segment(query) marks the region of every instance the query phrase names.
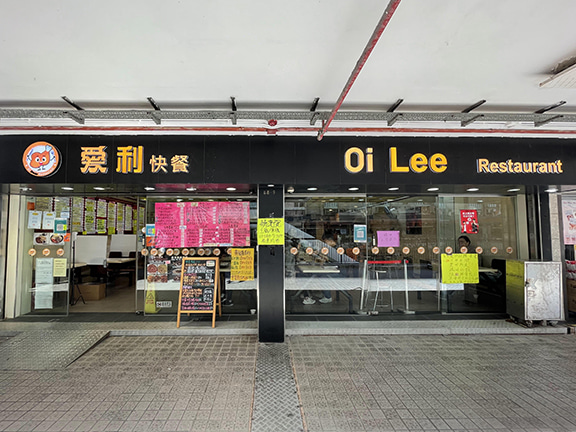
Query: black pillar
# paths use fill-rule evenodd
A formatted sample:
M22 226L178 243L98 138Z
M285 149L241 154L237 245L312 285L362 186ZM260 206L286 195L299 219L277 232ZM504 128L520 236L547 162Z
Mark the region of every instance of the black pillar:
M540 185L538 192L539 193L540 211L541 244L542 256L543 261L552 261L552 243L551 226L550 203L550 198L549 193L545 191L546 187Z
M284 245L272 246L258 246L258 330L259 342L284 342L285 325L284 308ZM276 186L258 185L258 218L284 218L284 206L283 185Z

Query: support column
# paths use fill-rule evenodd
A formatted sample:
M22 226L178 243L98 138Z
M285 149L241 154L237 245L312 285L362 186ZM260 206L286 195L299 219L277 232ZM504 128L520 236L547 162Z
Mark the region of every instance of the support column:
M284 245L276 246L258 246L258 333L260 342L284 342L285 326L284 265ZM284 218L284 189L282 184L271 187L264 185L258 185L258 218Z

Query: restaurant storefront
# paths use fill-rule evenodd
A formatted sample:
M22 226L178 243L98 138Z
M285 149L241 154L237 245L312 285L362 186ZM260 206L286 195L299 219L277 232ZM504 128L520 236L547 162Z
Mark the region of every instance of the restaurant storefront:
M397 314L505 314L505 261L511 259L552 259L549 205L551 185L574 184L568 140L554 139L454 138L327 138L320 143L311 137L133 136L22 136L0 136L0 143L12 151L2 160L1 183L9 185L10 214L1 214L8 222L6 317L75 313L87 303L81 291L95 288L98 301L113 297L110 281L124 281L126 302L123 311L157 316L177 313L181 260L192 255L218 258L225 314L257 314L261 341L283 340L285 319L295 316L336 315L341 317L360 314L391 318ZM283 241L265 245L259 242L258 223L261 219L280 220L284 226ZM449 279L443 258L467 254L464 273L473 269L473 278ZM250 258L240 272L234 259L239 249ZM101 302L99 312L112 311L106 302Z

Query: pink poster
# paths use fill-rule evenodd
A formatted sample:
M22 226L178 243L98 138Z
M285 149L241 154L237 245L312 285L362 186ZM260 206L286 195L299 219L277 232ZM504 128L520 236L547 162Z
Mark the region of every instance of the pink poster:
M156 247L195 247L250 246L250 223L249 202L203 202L189 203L157 203L155 207L156 215Z
M562 200L562 214L564 233L564 245L572 245L576 244L576 201L570 200Z
M175 247L184 247L184 236L185 230L183 222L184 222L185 206L188 203L156 203L155 208L155 219L156 247L174 248Z
M377 231L377 247L400 247L400 231Z

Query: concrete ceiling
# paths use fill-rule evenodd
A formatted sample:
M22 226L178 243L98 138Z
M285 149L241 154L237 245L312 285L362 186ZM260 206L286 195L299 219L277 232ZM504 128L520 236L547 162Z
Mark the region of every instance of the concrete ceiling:
M309 111L314 99L319 98L318 110L329 114L389 2L373 0L304 0L116 1L81 2L69 0L4 0L0 20L0 125L4 134L27 125L48 126L105 127L111 125L134 125L134 121L117 122L103 118L80 125L70 118L50 119L26 118L27 109L75 110L61 99L66 96L86 110L152 110L147 98L151 96L163 110L189 110L230 111L230 97L235 97L238 110L256 110L280 112ZM543 88L538 85L559 70L576 62L576 2L572 0L432 0L402 0L339 112L384 112L400 98L404 101L395 112L458 113L481 99L487 101L473 113L530 113L564 100L565 104L546 114L576 116L576 88ZM504 120L478 127L526 130L527 125ZM343 119L335 124L353 127L379 125L358 116L358 120ZM568 121L542 126L557 131L576 131L576 122ZM138 126L157 128L189 124L181 121L163 122L161 127L148 120L136 120ZM239 120L237 125L268 127L266 114L261 119ZM204 120L192 124L232 126L230 120ZM310 121L280 121L278 127L289 124L310 127ZM437 122L414 122L411 126L439 127ZM23 113L22 118L12 115L15 109Z

